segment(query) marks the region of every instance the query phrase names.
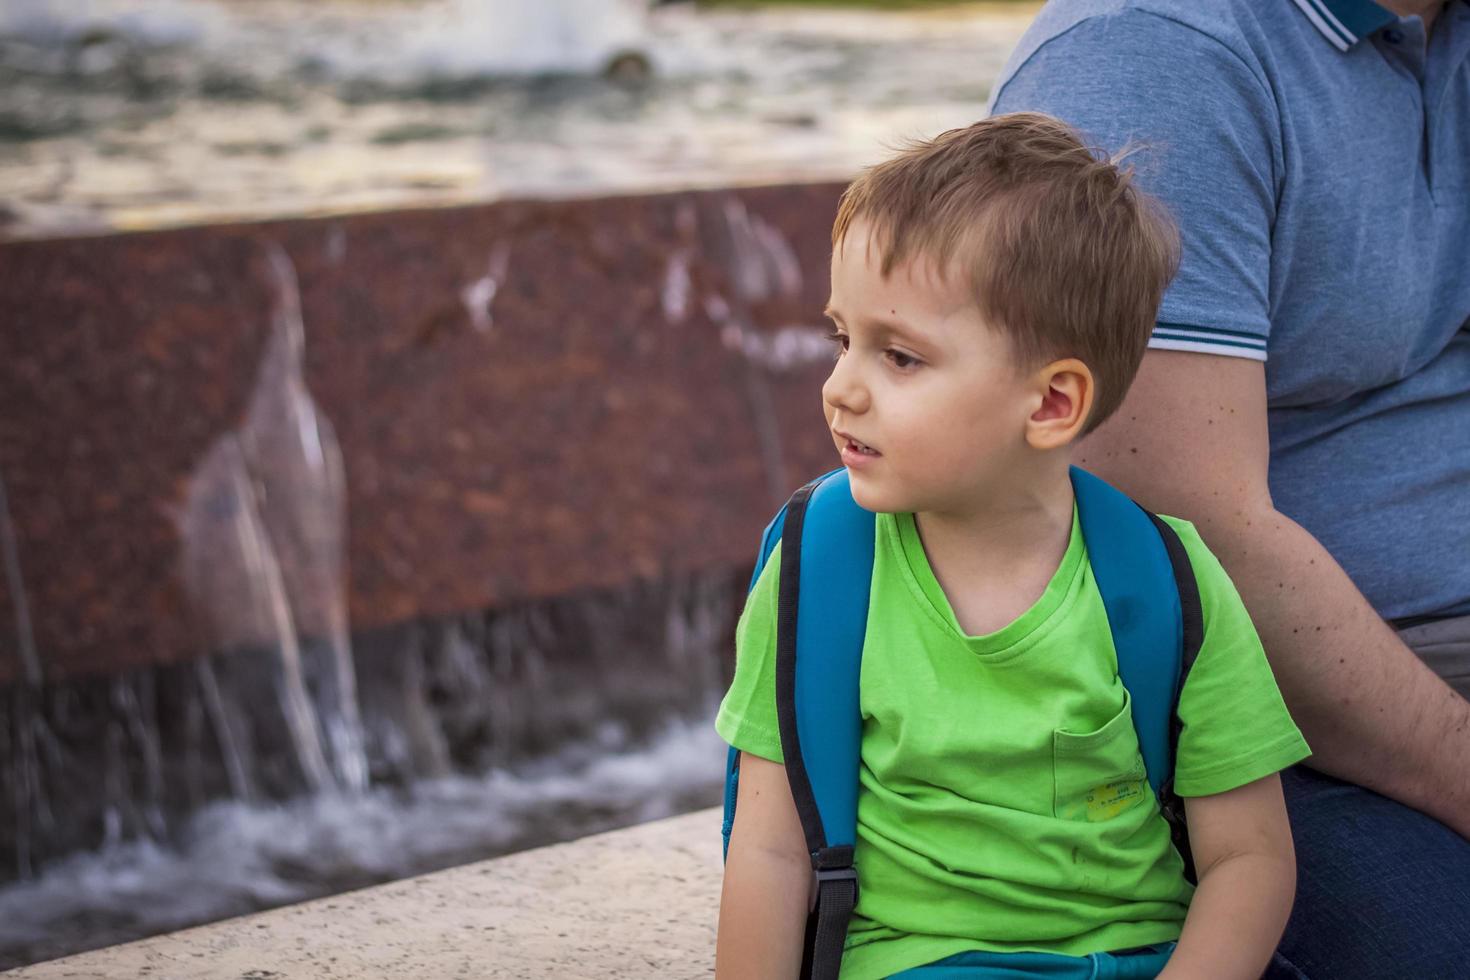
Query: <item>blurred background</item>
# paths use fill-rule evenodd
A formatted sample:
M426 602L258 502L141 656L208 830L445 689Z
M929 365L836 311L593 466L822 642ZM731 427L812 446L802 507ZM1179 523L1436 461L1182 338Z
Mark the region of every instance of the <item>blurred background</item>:
M829 229L841 183L903 141L971 123L983 113L990 83L1040 4L837 0L648 3L643 0L0 0L0 969L715 804L724 757L711 720L731 667L733 633L761 529L792 488L834 465L817 400L830 352L822 326Z
M1032 8L1026 4L933 5L912 0L670 4L650 8L646 0L212 0L5 0L0 24L0 187L6 201L0 231L11 237L150 227L176 223L532 195L647 190L846 177L887 143L970 122Z

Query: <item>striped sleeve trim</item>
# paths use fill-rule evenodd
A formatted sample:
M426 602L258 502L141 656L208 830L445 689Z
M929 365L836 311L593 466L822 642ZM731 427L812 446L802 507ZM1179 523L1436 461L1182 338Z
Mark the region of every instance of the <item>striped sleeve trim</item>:
M1148 345L1151 348L1219 354L1263 361L1267 360L1267 338L1246 332L1219 328L1208 328L1191 325L1161 322L1156 325Z

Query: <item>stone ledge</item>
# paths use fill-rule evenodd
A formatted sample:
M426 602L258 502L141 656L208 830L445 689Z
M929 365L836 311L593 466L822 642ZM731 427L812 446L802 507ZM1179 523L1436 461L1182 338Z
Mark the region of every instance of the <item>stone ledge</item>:
M471 865L6 972L5 980L45 980L135 977L186 980L298 980L333 977L363 980L418 978L590 978L703 977L712 976L720 878L719 811L711 809Z

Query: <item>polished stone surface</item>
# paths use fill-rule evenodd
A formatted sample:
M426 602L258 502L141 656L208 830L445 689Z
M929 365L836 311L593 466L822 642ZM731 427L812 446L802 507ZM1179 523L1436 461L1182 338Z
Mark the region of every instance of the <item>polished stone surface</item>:
M271 252L282 250L299 282L305 341L301 379L340 443L345 467L348 613L353 631L603 588L666 574L747 563L761 526L791 489L835 463L817 403L830 352L820 325L837 185L819 184L580 201L525 202L0 245L0 460L24 602L9 575L0 576L0 685L30 673L47 682L194 657L205 650L269 644L271 637L206 630L187 590L183 512L219 438L248 428L280 293L271 277ZM22 609L35 640L29 652L13 643ZM204 567L226 585L231 571L206 562ZM292 555L280 554L288 584Z
M4 973L8 980L86 980L125 977L168 978L172 980L300 980L335 977L368 980L414 978L627 978L712 976L720 878L719 811L708 810L460 868Z

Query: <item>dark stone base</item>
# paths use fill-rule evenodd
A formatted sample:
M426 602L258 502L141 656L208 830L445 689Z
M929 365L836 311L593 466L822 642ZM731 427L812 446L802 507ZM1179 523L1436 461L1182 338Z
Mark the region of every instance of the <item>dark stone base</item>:
M633 582L620 589L517 604L493 612L430 618L356 635L354 649L364 743L372 784L409 786L423 779L521 766L560 751L603 751L641 742L673 717L706 717L728 681L735 621L743 601L748 571L731 570ZM290 735L278 693L285 669L276 651L254 650L31 689L12 685L0 709L0 775L5 794L0 815L1 880L35 874L49 858L138 837L172 842L191 814L212 800L281 801L312 791L300 746ZM548 813L546 841L567 832ZM326 717L312 718L317 737L326 741Z

